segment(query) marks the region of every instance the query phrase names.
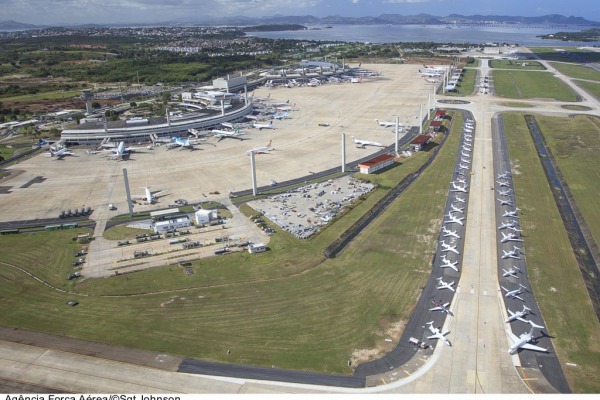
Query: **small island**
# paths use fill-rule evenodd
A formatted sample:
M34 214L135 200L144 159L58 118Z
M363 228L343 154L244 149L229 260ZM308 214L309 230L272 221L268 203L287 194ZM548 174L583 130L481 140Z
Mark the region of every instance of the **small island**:
M564 41L572 41L587 42L600 41L600 28L593 28L575 32L559 32L552 34L540 35L536 36L545 39L549 39L554 40L558 39Z

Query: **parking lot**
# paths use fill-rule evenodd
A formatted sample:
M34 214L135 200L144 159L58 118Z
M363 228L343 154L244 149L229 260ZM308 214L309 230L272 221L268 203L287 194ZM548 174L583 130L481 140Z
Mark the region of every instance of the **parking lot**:
M329 222L339 214L345 206L352 204L358 197L373 190L375 186L371 183L358 180L348 176L320 183L316 183L300 187L283 194L273 195L268 198L250 202L249 205L283 229L300 239L305 239L316 233L321 227Z

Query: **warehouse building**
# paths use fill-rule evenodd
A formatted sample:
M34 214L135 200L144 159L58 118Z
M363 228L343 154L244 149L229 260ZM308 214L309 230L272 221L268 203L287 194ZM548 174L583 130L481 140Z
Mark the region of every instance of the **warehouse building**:
M171 219L163 221L159 221L154 224L154 233L161 233L191 226L191 222L188 216L184 217L180 217L175 219Z
M395 160L394 156L388 154L384 154L374 158L358 164L359 170L360 168L360 173L367 174L373 173L377 171L387 167L393 164Z

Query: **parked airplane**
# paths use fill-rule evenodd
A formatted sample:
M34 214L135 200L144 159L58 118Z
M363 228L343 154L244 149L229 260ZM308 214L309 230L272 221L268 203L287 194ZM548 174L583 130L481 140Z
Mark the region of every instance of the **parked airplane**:
M518 215L519 208L515 208L515 209L511 211L507 210L506 210L502 216L505 217L517 217Z
M463 150L470 152L472 151L472 147L465 144L463 144L462 147Z
M542 329L545 327L535 324L533 321L523 318L525 315L530 314L530 309L524 305L523 304L523 309L522 311L512 312L509 308L507 312L511 315L504 322L509 323L515 320L517 320L530 324L530 325L535 328Z
M456 182L466 185L467 181L466 183L466 180L459 178L455 178L457 179L453 182Z
M464 152L465 151L461 151L461 155L462 157L466 157L469 158L470 156L469 154Z
M103 151L113 152L115 154L110 155L109 158L112 159L123 159L124 157L129 155L130 153L140 149L140 148L129 147L125 147L125 144L122 140L115 149L113 144L104 144L101 146L106 147L114 147L109 149L107 149Z
M527 290L527 289L524 285L519 284L520 287L511 291L501 286L501 287L505 292L505 293L504 297L518 299L524 302L525 300L518 295L522 293L523 293L523 289Z
M517 225L514 225L507 228L510 230L511 230L516 233L519 232L519 233L523 231L519 229L515 226Z
M450 205L450 206L452 210L452 212L459 212L464 214L464 208L461 208L457 207L453 204Z
M280 120L283 119L287 118L289 114L288 112L284 112L282 113L277 113L272 116L272 118Z
M510 176L510 172L508 171L503 172L505 173L499 174L498 175L498 179L506 179Z
M53 149L49 149L49 153L45 153L46 156L52 157L56 157L56 159L61 159L66 156L71 156L75 155L74 153L69 151L67 147L63 147L56 151L51 150Z
M521 272L520 269L516 266L514 266L508 270L503 269L504 272L503 277L513 277L517 279L519 278L517 274Z
M161 197L165 191L163 190L151 192L150 187L144 187L145 192L144 195L134 195L131 197L135 200L142 200L148 203L149 204L153 204L155 203L157 198Z
M461 238L456 231L455 231L448 229L444 226L442 228L444 238L445 237L453 237L457 239L459 239Z
M425 80L429 83L436 83L439 81L436 79L432 78L428 78Z
M250 155L251 153L260 154L266 154L267 151L272 151L273 149L272 144L272 140L270 140L268 144L266 146L252 149L252 150L247 151L247 155Z
M471 135L464 135L464 141L469 143L465 143L471 145L472 141Z
M435 295L432 299L432 303L433 303L435 307L428 309L431 311L441 311L446 313L451 316L454 316L452 312L448 309L449 303L450 302L442 303L442 301L435 301Z
M192 128L190 128L189 130L188 128L188 133L192 136L196 138L198 138L208 136L208 132L206 131L200 131L196 129Z
M458 261L453 262L449 261L444 254L441 258L442 264L440 264L440 268L450 268L457 272L459 272L457 267Z
M365 148L365 146L371 146L382 147L386 147L380 143L376 142L358 139L357 139L353 136L352 135L352 139L354 143L358 145L357 147L360 148Z
M457 195L455 196L455 200L462 203L466 203L466 199L462 198Z
M455 290L453 287L454 281L450 282L451 283L444 282L442 276L437 279L439 284L440 285L435 288L439 290L446 289L448 289L452 291L453 292L455 292Z
M503 259L512 258L516 259L520 259L519 255L522 249L521 249L516 246L514 246L513 250L510 251L502 250L504 254L503 255L501 258Z
M465 184L463 187L459 186L454 182L451 182L453 187L454 188L449 191L458 192L460 192L467 193L467 187Z
M508 350L509 354L514 354L518 349L524 349L543 352L548 352L548 348L544 348L528 343L533 340L534 327L532 327L529 333L523 333L518 337L511 332L508 328L506 330L512 344Z
M500 196L509 196L511 191L511 189L507 189L509 190L503 191L499 190L497 191Z
M376 119L375 120L379 125L387 128L388 127L395 127L396 125L396 123L394 122L378 121L380 120Z
M462 226L463 225L464 225L462 221L465 219L463 218L465 217L461 218L456 217L450 212L448 216L450 218L442 223L446 224L453 223L457 223Z
M469 157L463 157L465 156L461 157L461 163L471 164L470 163L472 162L467 158Z
M214 130L210 131L212 132L214 137L219 139L218 142L226 138L230 138L239 140L241 141L246 139L243 138L239 136L246 134L242 131L238 131L240 130L234 131Z
M188 139L184 139L177 137L172 137L172 145L169 147L175 147L179 146L179 149L187 148L188 149L193 150L196 143L191 141Z
M467 165L463 165L462 163L459 163L459 168L464 169L468 169L471 168Z
M254 122L253 127L259 129L260 131L263 129L277 129L273 126L273 122L271 121L270 120L268 124L261 124L255 123Z
M497 182L500 186L501 187L510 187L510 183L507 181L497 181Z
M275 107L277 111L284 112L288 111L292 111L296 104L295 102L293 105L289 106L279 106Z
M450 342L445 336L446 335L450 333L449 331L442 333L439 328L435 327L433 327L433 322L435 321L431 321L425 324L429 325L429 330L434 334L426 337L428 338L426 339L438 339L443 341L446 345L451 347L452 346Z
M443 249L440 251L445 252L453 252L458 255L460 254L458 250L455 248L458 246L454 246L445 243L445 240L442 240L440 243Z
M519 242L523 242L523 240L518 238L517 234L514 232L506 234L503 232L501 232L502 236L501 243L505 243L511 241ZM513 228L511 227L510 227L508 228Z
M519 223L515 220L509 220L509 221L502 223L498 228L498 230L501 230L506 228L510 228L515 226Z
M501 199L497 199L500 203L501 206L505 205L512 206L513 206L512 201L509 199L505 200Z

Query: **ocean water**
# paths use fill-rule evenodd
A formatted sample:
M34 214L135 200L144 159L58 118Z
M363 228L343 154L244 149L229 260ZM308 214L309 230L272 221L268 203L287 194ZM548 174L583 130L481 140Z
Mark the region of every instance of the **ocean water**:
M571 27L567 28L547 27L511 27L477 26L451 27L432 25L334 25L330 30L322 26L317 26L321 30L284 31L272 32L252 32L247 34L251 36L275 39L286 39L381 43L412 42L456 43L457 44L472 43L476 44L496 42L529 46L554 46L559 47L582 46L600 46L600 42L566 42L559 40L546 40L536 37L537 35L552 34L561 31L579 31L588 27Z

